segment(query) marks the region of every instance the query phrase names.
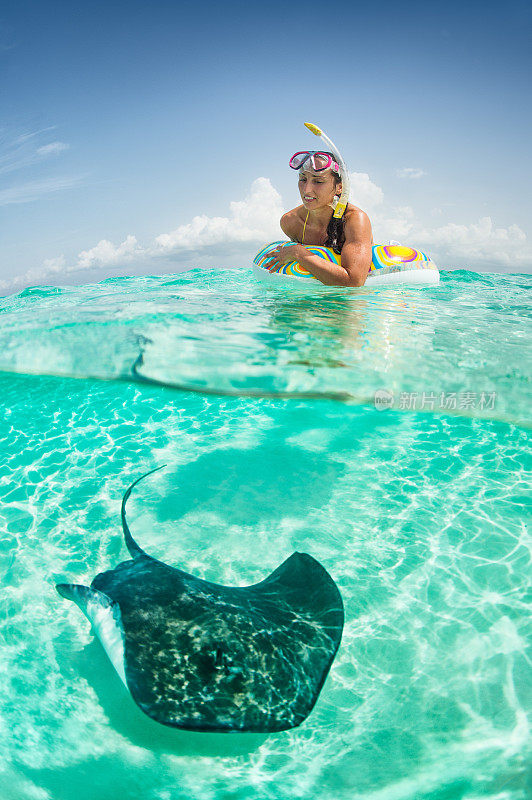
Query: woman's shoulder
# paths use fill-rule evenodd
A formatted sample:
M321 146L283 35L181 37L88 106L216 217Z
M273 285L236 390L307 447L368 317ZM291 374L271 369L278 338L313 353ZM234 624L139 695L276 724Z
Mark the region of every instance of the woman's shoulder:
M357 239L355 240L366 239L372 240L372 228L370 220L366 212L350 203L349 203L344 214L344 229L347 239Z
M289 221L296 220L300 220L304 219L305 215L304 211L304 207L305 206L301 205L297 207L288 211L282 215L281 220Z
M349 202L344 213L344 217L346 221L357 221L367 219L369 222L369 217L365 211Z
M304 208L302 205L288 211L282 215L280 222L281 227L284 233L290 237L295 236L299 233L299 229L304 219Z

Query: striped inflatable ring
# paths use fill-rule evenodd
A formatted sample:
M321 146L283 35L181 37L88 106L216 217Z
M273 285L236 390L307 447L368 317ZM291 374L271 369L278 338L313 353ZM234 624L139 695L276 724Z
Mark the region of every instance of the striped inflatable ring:
M414 248L393 243L388 245L378 244L372 246L372 262L365 286L383 285L397 283L415 285L433 285L439 283L439 272L437 267L428 255ZM289 262L276 268L270 272L268 267L272 264L271 251L281 245L294 244L285 240L271 243L264 247L253 259L253 271L257 278L270 282L288 279L303 279L320 282L315 276L295 262ZM341 257L330 248L309 245L304 245L310 252L327 261L340 265Z

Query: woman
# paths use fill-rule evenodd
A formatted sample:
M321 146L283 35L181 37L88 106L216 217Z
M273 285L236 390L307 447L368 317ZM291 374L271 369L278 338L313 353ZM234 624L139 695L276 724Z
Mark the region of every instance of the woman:
M270 271L287 262L296 261L324 284L334 286L362 286L367 278L372 258L372 233L370 220L364 211L349 203L340 219L333 218L335 204L342 190L340 170L333 153L322 151L303 151L295 154L290 161L290 167L299 170L299 190L303 204L283 215L280 224L283 231L295 244L280 246L269 254L275 258L270 267ZM304 244L332 247L341 257L341 266L326 261L308 251Z

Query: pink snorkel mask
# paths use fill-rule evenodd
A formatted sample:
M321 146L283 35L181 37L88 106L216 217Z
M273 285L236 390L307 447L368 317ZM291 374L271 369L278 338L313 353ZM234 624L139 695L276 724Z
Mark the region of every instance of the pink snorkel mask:
M341 179L342 185L342 192L334 210L333 217L337 219L342 217L348 205L350 184L349 175L344 161L338 149L326 134L316 124L306 122L305 126L310 132L319 137L331 153L335 154L336 161L331 157L327 151L302 151L295 154L290 160L290 167L294 169L301 169L305 167L305 164L310 164L311 168L318 173L328 168L338 173Z
M339 166L333 159L329 153L321 151L299 151L292 156L289 162L289 166L295 170L308 169L315 172L319 172L330 169L340 175L340 170Z

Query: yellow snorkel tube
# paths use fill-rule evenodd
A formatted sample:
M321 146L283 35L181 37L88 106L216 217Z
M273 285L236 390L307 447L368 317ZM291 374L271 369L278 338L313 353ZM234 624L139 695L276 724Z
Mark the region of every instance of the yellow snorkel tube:
M338 149L326 134L316 125L312 123L306 122L304 126L315 135L322 138L327 150L335 154L340 170L340 175L342 182L342 192L334 211L333 218L341 218L348 204L350 189L350 184L348 172L344 161Z

